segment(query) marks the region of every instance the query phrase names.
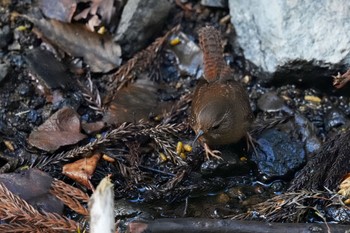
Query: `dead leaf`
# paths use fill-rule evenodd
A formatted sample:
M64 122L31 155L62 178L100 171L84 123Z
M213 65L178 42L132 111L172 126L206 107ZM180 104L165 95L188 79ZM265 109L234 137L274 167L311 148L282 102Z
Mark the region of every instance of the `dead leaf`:
M343 180L339 186L339 189L338 194L345 196L346 198L350 198L350 173L346 175L344 180Z
M31 145L43 150L48 151L55 151L60 147L66 145L71 145L76 143L85 138L86 136L79 131L81 131L79 115L72 108L68 107L64 107L51 116L49 119L39 126L37 130L32 132L29 136L28 141Z
M52 53L47 50L44 50L40 48L34 48L36 49L27 50L24 57L29 69L34 76L38 79L40 84L45 85L49 90L59 88L66 89L70 89L74 87L72 84L75 80L71 78L67 68L59 61L56 58Z
M341 75L342 74L338 73L337 76L333 76L333 86L338 89L340 89L344 87L350 80L350 69L348 69L345 73Z
M85 122L82 122L82 129L88 134L95 133L101 130L105 125L103 121L96 121L98 122L93 122L89 123Z
M84 158L76 161L72 163L64 165L62 173L68 177L79 183L92 190L94 189L90 181L90 179L94 172L98 162L101 157L101 153L97 153L92 156L88 158Z
M70 55L76 57L83 57L84 61L90 66L92 72L107 72L118 67L121 63L121 49L119 45L113 42L112 38L107 35L101 35L97 33L89 31L84 25L64 23L56 20L36 19L26 16L29 20L33 22L38 31L48 40Z
M138 80L134 83L130 84L118 91L113 99L108 106L103 119L107 124L117 124L125 122L136 122L142 119L147 121L162 114L166 112L170 109L172 103L164 102L160 102L158 92L159 86L155 83L151 81L147 80Z

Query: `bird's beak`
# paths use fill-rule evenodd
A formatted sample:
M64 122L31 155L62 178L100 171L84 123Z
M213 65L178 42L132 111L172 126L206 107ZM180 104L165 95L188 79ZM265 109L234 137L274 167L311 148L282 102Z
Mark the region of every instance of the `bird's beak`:
M199 137L203 135L204 133L204 131L203 130L199 130L193 142L192 141L192 146L193 148L195 143L199 138Z

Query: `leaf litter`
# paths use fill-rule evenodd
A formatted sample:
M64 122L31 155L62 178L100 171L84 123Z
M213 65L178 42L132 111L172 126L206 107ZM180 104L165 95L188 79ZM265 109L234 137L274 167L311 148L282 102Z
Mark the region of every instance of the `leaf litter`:
M45 151L54 151L62 146L75 144L85 138L87 136L81 133L80 119L78 114L72 108L68 107L64 107L58 111L54 114L34 131L29 135L28 141L31 145L36 147Z
M111 36L98 34L87 29L84 25L76 23L66 23L53 19L44 19L46 18L37 19L33 17L24 16L33 23L39 37L43 37L57 47L72 56L77 57L82 57L87 65L88 64L92 72L99 72L106 73L120 66L121 62L121 53L122 55L121 47L113 41Z

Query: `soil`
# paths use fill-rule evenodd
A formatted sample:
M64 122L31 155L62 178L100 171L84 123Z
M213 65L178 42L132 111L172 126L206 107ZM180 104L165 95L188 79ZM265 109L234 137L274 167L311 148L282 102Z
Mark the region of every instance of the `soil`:
M259 166L250 160L253 150L248 150L244 141L224 153L229 159L222 163L204 161L203 151L199 145L186 155L186 166L180 166L170 159L162 161L159 151L153 139L144 135L132 138L126 138L114 144L110 142L102 145L99 149L119 162L111 163L101 160L91 178L91 183L95 187L103 177L111 173L115 188L116 201L124 208L124 212L118 213L120 219L148 219L156 217L208 217L223 218L244 212L256 204L285 191L294 175L302 166L287 172L285 176L267 176L259 170ZM6 43L0 43L0 64L9 64L9 69L2 68L7 74L0 82L0 160L1 172L15 172L27 166L37 167L54 177L80 188L91 195L90 191L62 174L62 167L67 163L82 157L62 158L75 148L81 148L114 129L108 126L97 133L90 133L87 139L75 145L65 146L54 152L46 152L31 146L28 142L29 134L48 119L55 112L65 106L72 106L84 122L95 122L102 119L101 115L90 106L78 86L71 89L49 87L50 95L38 88L45 85L45 81L38 79L28 67L25 57L26 51L40 46L43 41L32 32L33 25L26 19L19 17L15 19L11 17L11 12L27 13L32 7L32 1L0 1L0 28L10 27L9 33L0 34L0 38L6 38ZM196 31L204 25L210 24L219 28L223 34L225 59L236 72L236 76L245 86L248 92L257 122L266 122L262 126L257 124L256 128L277 128L286 132L291 138L299 140L305 149L307 159L323 143L346 128L349 124L350 108L349 97L328 90L334 87L326 86L316 89L302 86L292 81L277 86L272 83L262 84L255 75L255 67L246 60L235 44L230 43L234 37L234 31L230 23L218 23L229 14L228 9L202 7L197 3L193 3L195 11L186 11L177 6L172 9L163 30L163 35L177 24L181 24L181 31L198 44ZM172 88L165 88L161 93L161 101L176 101L192 91L196 83L195 78L182 75L171 52L164 50L156 63L160 66L143 72L156 71L153 80ZM267 92L274 92L283 102L281 109L268 111L274 107L267 103L268 109L262 110L258 105L259 99ZM106 74L100 73L91 75L93 83L103 97L111 78L116 70ZM179 141L190 144L195 136L188 126L182 130L174 129L178 134L171 138L173 146ZM187 121L190 100L179 107L170 123L179 124ZM270 124L272 119L284 119L296 115L301 116L306 119L301 127L296 120L288 120L277 126ZM157 121L152 119L151 123L139 126L140 130L148 127L152 130ZM80 219L66 207L66 215ZM138 158L135 164L126 157L132 155ZM302 135L301 130L309 128L310 135ZM84 79L85 75L76 74L71 78ZM316 140L319 144L307 144L310 140ZM62 100L51 101L58 95ZM259 139L261 133L256 133L254 138ZM306 145L315 146L307 150ZM173 88L177 85L182 85L179 89ZM174 152L176 147L169 147Z

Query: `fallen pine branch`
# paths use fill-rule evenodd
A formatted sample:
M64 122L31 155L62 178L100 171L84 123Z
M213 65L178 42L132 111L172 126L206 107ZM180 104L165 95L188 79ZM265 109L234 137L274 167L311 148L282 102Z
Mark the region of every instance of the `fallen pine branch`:
M309 223L279 223L265 222L251 221L229 220L206 219L200 218L201 219L191 218L179 218L177 219L162 219L146 222L133 222L128 225L128 232L133 233L151 232L154 233L173 233L184 232L199 233L214 232L218 233L223 232L248 233L302 233L319 233L323 232L342 233L346 232L350 230L350 226L346 225Z

